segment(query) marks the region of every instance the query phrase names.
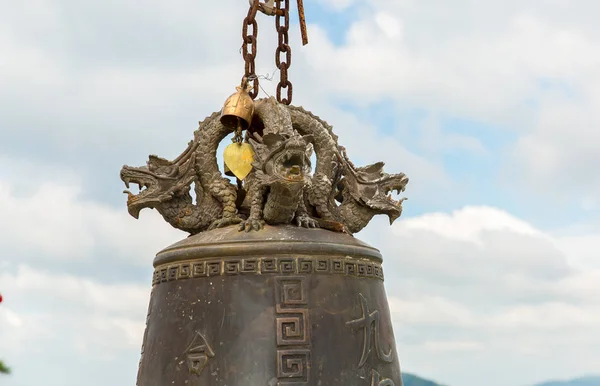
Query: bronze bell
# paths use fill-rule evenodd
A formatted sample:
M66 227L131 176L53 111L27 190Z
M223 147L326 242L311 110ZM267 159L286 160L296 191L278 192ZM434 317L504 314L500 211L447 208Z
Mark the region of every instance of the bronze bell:
M233 94L227 99L221 112L220 120L223 125L234 130L241 124L243 129L247 129L251 123L254 112L254 102L249 93L249 86L247 78L244 77L240 86L236 87L237 92Z

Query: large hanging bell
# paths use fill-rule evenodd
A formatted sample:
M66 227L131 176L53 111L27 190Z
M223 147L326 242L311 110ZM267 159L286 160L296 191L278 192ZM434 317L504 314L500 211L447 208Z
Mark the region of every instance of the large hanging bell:
M231 95L226 101L221 112L220 120L223 125L234 130L241 124L243 129L247 129L251 123L254 112L254 102L249 93L248 79L245 76L240 86L236 87L237 92Z

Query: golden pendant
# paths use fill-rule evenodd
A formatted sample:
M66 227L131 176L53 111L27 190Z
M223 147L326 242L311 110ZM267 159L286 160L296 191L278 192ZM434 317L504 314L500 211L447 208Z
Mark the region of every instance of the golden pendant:
M254 161L254 152L251 145L247 143L232 143L225 148L223 157L225 164L229 169L238 179L242 180L249 174L252 169L252 164Z

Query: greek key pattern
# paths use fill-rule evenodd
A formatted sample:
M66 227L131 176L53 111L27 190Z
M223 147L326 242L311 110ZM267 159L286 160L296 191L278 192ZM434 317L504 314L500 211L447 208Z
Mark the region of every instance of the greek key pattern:
M275 278L276 314L277 369L278 386L288 386L305 385L309 383L310 369L310 328L308 308L308 297L306 281L305 277L293 276Z
M164 282L194 278L217 276L256 274L337 274L358 277L384 279L383 271L380 264L369 261L358 261L353 258L326 258L292 257L273 258L222 259L208 260L176 263L157 267L154 271L152 284L156 285Z

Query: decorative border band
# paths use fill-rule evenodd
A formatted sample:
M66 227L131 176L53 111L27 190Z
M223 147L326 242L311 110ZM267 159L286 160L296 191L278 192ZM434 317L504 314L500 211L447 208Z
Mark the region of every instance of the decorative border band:
M293 386L306 385L310 383L311 351L310 327L308 306L309 302L308 289L305 276L281 276L275 278L275 308L276 314L277 370L278 386Z
M256 274L337 274L355 277L376 278L384 281L383 271L380 264L355 258L291 257L271 258L217 259L186 261L174 264L168 264L157 267L154 271L152 284L156 285L164 282L194 278L235 275Z

